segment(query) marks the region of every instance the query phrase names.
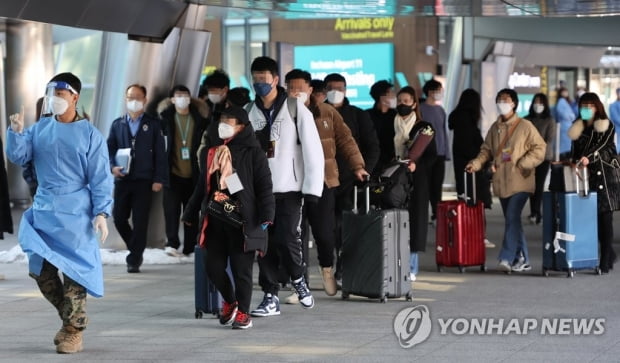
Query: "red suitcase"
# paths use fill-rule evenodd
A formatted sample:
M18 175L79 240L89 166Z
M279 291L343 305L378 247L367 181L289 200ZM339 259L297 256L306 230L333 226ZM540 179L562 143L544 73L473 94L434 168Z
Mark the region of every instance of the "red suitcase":
M463 273L466 266L480 266L482 271L486 270L485 261L486 257L484 241L485 234L484 211L484 206L482 202L476 200L475 174L465 173L465 190L467 194L467 174L472 175L473 198L468 198L466 194L464 199L439 202L437 208L436 243L436 262L438 271L441 271L442 266L458 266L459 272Z

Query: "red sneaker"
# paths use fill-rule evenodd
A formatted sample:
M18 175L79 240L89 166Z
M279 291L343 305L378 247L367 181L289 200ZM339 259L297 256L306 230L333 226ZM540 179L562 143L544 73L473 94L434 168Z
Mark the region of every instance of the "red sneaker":
M220 319L219 317L220 324L224 325L228 325L232 323L235 319L238 313L238 306L237 302L232 303L228 303L224 300L223 305L220 314Z
M253 326L252 321L249 314L246 313L239 310L236 315L235 321L234 321L232 325L232 329L247 329Z

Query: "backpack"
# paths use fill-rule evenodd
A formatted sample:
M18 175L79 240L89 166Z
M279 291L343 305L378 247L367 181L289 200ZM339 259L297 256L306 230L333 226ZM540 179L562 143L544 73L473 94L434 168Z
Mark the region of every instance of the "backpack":
M299 136L297 120L297 98L293 97L287 97L286 101L289 113L293 120L295 126L297 137L297 144L299 145L301 144ZM255 103L253 100L244 106L245 111L249 114L251 110ZM269 141L270 135L265 135L267 138L267 142ZM257 135L258 135L260 131L256 131ZM263 144L261 141L261 145Z

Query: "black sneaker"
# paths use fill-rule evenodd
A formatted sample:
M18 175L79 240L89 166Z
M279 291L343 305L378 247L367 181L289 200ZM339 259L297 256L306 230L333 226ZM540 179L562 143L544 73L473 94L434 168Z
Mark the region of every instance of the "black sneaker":
M313 308L314 304L314 300L312 295L310 291L307 286L303 276L297 280L292 282L293 287L298 295L300 304L307 309Z
M235 319L238 312L238 306L237 302L232 303L228 303L224 300L222 307L219 320L221 325L228 325L232 323Z
M271 316L280 315L280 306L278 297L273 295L270 293L266 293L262 301L257 308L251 311L250 315L257 317L264 317Z
M233 323L232 324L232 329L247 329L253 326L253 324L249 314L246 313L241 311L237 311L236 317Z

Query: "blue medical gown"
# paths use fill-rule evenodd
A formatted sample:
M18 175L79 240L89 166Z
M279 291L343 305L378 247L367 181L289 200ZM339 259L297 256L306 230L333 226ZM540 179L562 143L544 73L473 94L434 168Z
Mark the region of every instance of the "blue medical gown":
M109 159L107 145L101 133L88 120L81 120L69 123L62 123L48 116L25 130L22 134L18 134L9 129L7 133L7 157L14 163L22 165L33 159L39 184L32 207L25 211L20 224L18 238L20 245L29 258L29 271L39 276L45 259L83 287L93 296L102 297L104 292L102 265L97 237L92 223L96 214L103 212L111 215L113 184L113 178L109 170Z

